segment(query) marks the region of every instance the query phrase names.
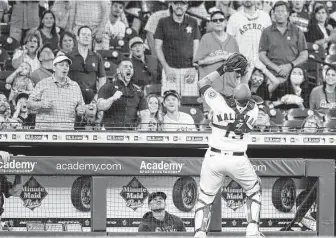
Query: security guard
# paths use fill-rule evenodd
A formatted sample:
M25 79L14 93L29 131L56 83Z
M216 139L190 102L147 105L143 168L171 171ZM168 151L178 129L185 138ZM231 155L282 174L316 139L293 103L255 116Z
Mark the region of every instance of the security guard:
M134 73L132 62L127 58L121 60L120 64L118 66L117 73L114 79L101 87L98 93L98 107L99 111L104 111L104 115L102 123L106 130L114 128L117 129L135 127L139 124L138 115L140 116L141 122L149 117L149 112L147 102L145 99L143 91L141 91L140 87L130 82Z

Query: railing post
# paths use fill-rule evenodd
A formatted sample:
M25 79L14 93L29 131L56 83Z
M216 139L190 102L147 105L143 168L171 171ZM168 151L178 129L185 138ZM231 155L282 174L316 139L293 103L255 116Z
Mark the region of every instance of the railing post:
M91 231L94 232L106 232L107 208L106 192L107 190L107 181L106 177L98 176L92 176L91 183Z
M222 226L222 215L221 192L221 188L216 195L213 203L212 214L211 222L210 224L209 231L212 232L221 232Z

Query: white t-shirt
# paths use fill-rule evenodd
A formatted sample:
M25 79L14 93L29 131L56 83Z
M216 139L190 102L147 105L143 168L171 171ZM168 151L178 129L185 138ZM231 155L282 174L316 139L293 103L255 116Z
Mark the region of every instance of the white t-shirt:
M255 62L259 57L259 44L260 40L263 30L272 24L270 17L266 12L260 10L256 10L255 14L251 16L245 13L243 8L242 10L238 11L231 16L228 22L227 27L227 33L235 37L237 41L239 47L239 51L247 58L249 62Z
M27 55L25 55L23 59L23 62L26 62L30 64L31 66L31 72L32 72L40 68L41 66L40 62L37 57L36 55L34 59L32 59ZM21 50L17 49L14 54L12 60L18 59L22 54L24 52ZM18 68L19 66L22 62L21 61L19 65L15 65L14 68ZM18 67L15 67L16 66Z
M166 115L164 117L163 126L163 130L166 131L197 131L194 120L193 119L190 115L183 112L179 112L179 119L176 121L172 119Z

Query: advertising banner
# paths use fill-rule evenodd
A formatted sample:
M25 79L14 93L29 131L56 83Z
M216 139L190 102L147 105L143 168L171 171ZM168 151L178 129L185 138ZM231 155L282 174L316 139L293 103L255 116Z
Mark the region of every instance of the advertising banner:
M15 157L8 163L0 162L0 174L45 175L135 175L158 175L181 176L199 176L203 158L183 158L161 157L157 158L141 157ZM259 176L305 176L305 160L301 159L282 159L273 158L271 159L251 159L251 162L256 172Z

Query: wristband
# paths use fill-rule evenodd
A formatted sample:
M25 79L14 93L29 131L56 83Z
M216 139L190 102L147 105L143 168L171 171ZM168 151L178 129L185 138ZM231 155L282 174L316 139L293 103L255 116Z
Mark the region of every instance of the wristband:
M216 70L221 77L224 73L225 73L223 64L222 66L221 66L218 68Z

